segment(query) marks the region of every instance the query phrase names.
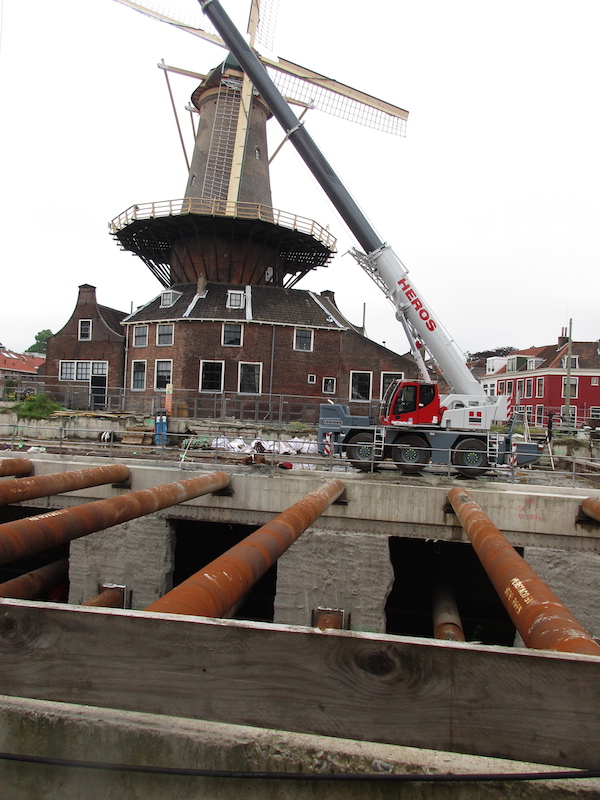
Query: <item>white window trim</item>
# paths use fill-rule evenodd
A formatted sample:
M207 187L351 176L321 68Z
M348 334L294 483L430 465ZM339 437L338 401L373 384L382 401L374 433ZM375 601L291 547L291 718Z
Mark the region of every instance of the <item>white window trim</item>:
M58 370L59 381L74 381L76 372L75 361L66 359L59 361L59 372ZM62 378L62 364L73 364L73 378Z
M316 385L316 374L308 374L307 379L308 384L315 385Z
M349 400L352 402L371 402L373 393L373 371L365 370L351 370L349 376ZM369 397L365 400L361 400L352 398L352 385L353 381L352 379L354 374L366 374L370 375Z
M78 341L92 341L92 332L93 328L92 319L80 319L78 322ZM89 337L82 337L81 333L81 329L82 323L89 323Z
M299 352L313 352L314 348L314 330L309 328L303 327L295 327L294 331L293 350ZM306 332L310 333L310 347L307 349L297 347L297 334L299 331Z
M238 394L242 394L246 396L256 396L262 394L262 386L263 364L262 362L247 362L239 362L238 367L238 373L237 390ZM240 386L241 388L241 378L242 366L246 365L259 366L258 392L242 392Z
M199 380L199 392L204 393L223 393L224 389L225 362L224 360L208 359L203 359L200 361ZM221 385L219 389L202 389L202 377L203 365L207 363L211 363L212 364L216 363L221 364Z
M400 371L386 370L380 371L380 382L379 386L380 394L380 399L383 399L385 393L384 388L384 377L388 375L394 376L393 379L398 379L403 380L405 376L404 372Z
M225 322L222 324L221 337L221 345L225 347L242 347L244 343L244 326L242 323L234 322ZM227 343L224 342L224 330L226 325L240 325L240 343L239 345Z
M131 363L131 378L130 387L132 391L145 391L147 384L147 359L133 359ZM140 388L141 387L134 387L134 364L139 363L144 363L144 386Z
M145 325L137 325L133 326L132 343L133 348L141 347L148 347L148 335L149 333L148 328L148 324ZM145 340L144 344L135 344L136 335L135 331L145 329Z
M535 387L535 398L543 398L545 389L545 381L543 376L539 377L536 377L535 382L536 380ZM539 391L541 386L541 392Z
M154 389L158 391L166 391L166 387L162 388L157 387L157 379L158 363L163 362L170 363L170 381L167 382L172 384L173 372L173 359L156 359L154 369Z
M327 376L322 379L322 394L336 394L336 387L337 381L335 377ZM326 391L325 386L325 381L333 381L333 389L330 391Z
M161 293L160 298L160 308L169 308L173 306L179 299L183 293L172 290L166 290ZM164 302L167 297L171 298L169 302Z
M156 346L161 347L168 347L173 346L174 342L174 323L157 323L156 332ZM159 331L161 327L171 327L171 342L167 344L165 343L159 343Z
M242 290L228 290L226 305L227 308L239 310L244 309L245 305L245 292ZM233 303L233 298L240 296L240 303Z
M579 396L579 378L576 376L571 376L570 380L571 388L571 399L577 399ZM564 376L562 382L562 392L561 396L562 398L566 397L565 390L566 388L567 378L568 377Z

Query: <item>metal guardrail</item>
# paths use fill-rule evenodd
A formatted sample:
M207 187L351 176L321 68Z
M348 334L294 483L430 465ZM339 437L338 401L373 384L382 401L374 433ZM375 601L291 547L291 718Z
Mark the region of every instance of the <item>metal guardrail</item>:
M131 206L111 221L109 225L111 233L115 234L137 220L192 214L264 221L313 236L330 250L335 250L336 240L328 230L313 220L261 204L254 203L192 198L179 199L138 204Z
M289 432L279 431L269 442L270 449L257 449L250 453L240 449L230 449L228 444L238 433L226 427L208 425L203 429L196 426L193 434L178 434L156 435L152 429L129 431L116 430L92 431L88 428L66 428L61 425L35 425L44 436L29 435L24 424L2 423L0 418L0 449L3 442L6 458L44 451L61 454L86 455L92 457L125 458L132 457L177 463L181 469L194 469L200 464L210 465L219 463L256 464L331 471L357 472L345 456L345 448L341 445L332 443L331 452L327 455L289 451L289 443L301 440L315 444L315 438L301 436L290 439ZM548 455L543 454L541 462L534 465L493 467L480 479L516 483L538 483L589 487L590 480L596 484L600 473L600 460L553 454L553 463ZM445 451L443 464L425 465L421 472L426 475L454 476L456 471L452 451ZM366 472L384 471L399 478L403 475L392 462L373 457ZM249 445L254 441L263 441L264 431L257 429L253 431L244 430L244 442ZM136 444L123 442L122 437L132 433L144 434L149 442Z

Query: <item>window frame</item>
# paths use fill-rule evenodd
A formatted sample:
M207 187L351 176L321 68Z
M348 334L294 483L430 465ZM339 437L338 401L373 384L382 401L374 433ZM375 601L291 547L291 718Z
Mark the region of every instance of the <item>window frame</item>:
M173 359L156 359L154 367L154 389L161 391L166 391L166 386L172 383L173 371ZM158 364L170 363L169 380L166 382L164 387L158 387Z
M373 382L373 371L363 370L350 370L349 377L349 400L352 402L371 402L372 398ZM369 375L369 395L366 399L353 396L353 380L355 375Z
M210 359L201 359L199 369L199 392L204 393L217 393L222 394L224 390L225 362L224 360ZM221 366L220 383L220 389L211 389L203 388L203 368L205 364L217 364Z
M78 341L91 341L92 339L93 322L92 319L78 319ZM82 336L82 324L85 323L89 324L89 336Z
M173 346L174 342L174 323L157 323L156 332L156 346L161 347ZM170 342L161 342L159 337L166 335L163 330L161 334L161 328L170 328Z
M75 360L59 360L59 381L75 381ZM71 365L71 369L72 375L71 377L63 377L63 365Z
M579 377L570 375L571 391L570 399L577 399L579 396ZM566 397L565 391L566 387L567 377L563 375L562 382L562 392L561 396L562 398Z
M147 384L147 359L133 359L131 362L131 378L130 387L132 391L145 391ZM135 364L144 364L143 375L143 386L134 386L135 368Z
M314 348L314 330L310 328L302 327L295 327L294 331L293 350L299 352L313 352ZM306 348L297 346L299 342L298 338L299 334L309 334L309 347Z
M243 347L244 337L244 324L237 322L222 322L221 339L221 345L225 347ZM235 343L225 342L225 330L227 326L237 326L240 330L239 343Z
M227 309L242 310L245 308L245 292L242 290L228 290L226 305ZM234 298L239 298L239 303L234 302Z
M388 387L392 380L401 379L399 380L404 380L405 376L405 372L400 372L389 370L384 370L380 372L380 400L383 400ZM386 376L392 376L391 379L386 386L385 383Z
M322 394L330 394L335 395L336 391L337 378L327 376L322 378ZM331 381L333 387L330 391L325 388L326 385L325 381Z
M254 362L240 361L238 364L238 371L237 392L244 395L253 396L260 395L262 391L263 362ZM242 368L248 366L259 367L258 380L258 387L257 391L242 391L241 387L242 379Z
M535 398L544 398L545 384L544 376L540 376L536 377L535 392Z
M134 325L133 327L132 346L135 348L148 346L148 341L149 327L146 323L145 325ZM144 331L145 334L143 343L137 343L136 338L139 332Z

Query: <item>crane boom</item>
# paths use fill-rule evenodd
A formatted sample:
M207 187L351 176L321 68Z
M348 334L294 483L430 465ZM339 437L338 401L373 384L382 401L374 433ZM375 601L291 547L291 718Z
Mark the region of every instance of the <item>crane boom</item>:
M289 139L346 223L365 253L355 251L354 255L362 266L375 280L396 308L396 313L405 318L436 362L450 386L457 394L483 397L483 389L469 371L458 347L429 309L412 281L407 280L408 270L389 245L383 241L362 212L310 135L283 97L260 62L225 12L218 0L199 0L202 9L267 104Z

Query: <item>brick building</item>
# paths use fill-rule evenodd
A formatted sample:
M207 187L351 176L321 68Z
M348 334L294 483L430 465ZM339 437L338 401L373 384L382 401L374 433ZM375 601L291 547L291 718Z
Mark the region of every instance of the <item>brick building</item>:
M600 345L599 341L587 342L570 342L570 369L568 369L569 349L569 338L562 334L556 344L546 345L513 352L503 359L488 359L490 369L480 381L488 395L505 394L512 398L513 406L527 414L529 422L538 426L546 425L548 412L566 420L568 412L576 424L600 424ZM566 408L567 382L569 378L570 386L569 413Z
M398 376L417 377L417 368L412 358L399 355L369 340L340 314L331 291L318 294L309 291L277 287L214 283L199 279L198 283L176 285L162 292L150 302L122 321L127 333L127 391L141 396L163 391L171 383L174 392L212 396L227 393L239 396L282 395L319 399L328 398L367 404L381 397L389 381Z
M121 322L127 313L97 304L96 287L84 283L79 288L78 298L74 311L66 325L47 341L46 362L43 371L48 385L56 385L68 391L65 395L71 400L70 405L88 407L103 407L106 403L107 389L122 387L125 361L125 337Z

